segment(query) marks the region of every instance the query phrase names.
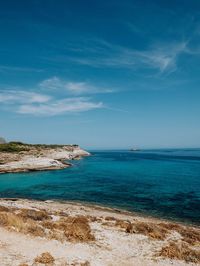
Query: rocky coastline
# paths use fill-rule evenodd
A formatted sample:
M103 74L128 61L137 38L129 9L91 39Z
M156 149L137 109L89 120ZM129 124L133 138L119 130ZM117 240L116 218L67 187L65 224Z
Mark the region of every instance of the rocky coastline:
M51 145L35 144L37 145L30 144L26 144L19 142L12 142L0 144L0 174L7 173L26 172L31 171L54 170L63 169L71 166L71 163L67 160L74 160L79 159L85 156L91 155L86 151L82 149L77 145Z

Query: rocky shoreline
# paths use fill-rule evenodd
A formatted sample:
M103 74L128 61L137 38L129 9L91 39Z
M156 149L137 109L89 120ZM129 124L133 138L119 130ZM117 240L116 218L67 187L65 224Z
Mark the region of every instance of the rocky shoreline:
M32 171L54 170L63 169L71 166L71 163L67 162L67 160L74 160L79 159L85 156L91 155L86 151L82 149L77 145L34 145L15 142L4 144L0 144L0 174L7 173L25 172Z

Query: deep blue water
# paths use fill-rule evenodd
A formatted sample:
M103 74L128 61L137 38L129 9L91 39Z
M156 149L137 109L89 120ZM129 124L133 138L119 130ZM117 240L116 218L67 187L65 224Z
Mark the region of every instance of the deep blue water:
M40 199L56 199L81 201L115 207L139 212L156 216L200 224L200 149L169 150L152 150L136 152L124 151L94 151L91 156L78 161L73 161L73 167L63 170L25 173L9 174L0 175L0 197L18 197Z

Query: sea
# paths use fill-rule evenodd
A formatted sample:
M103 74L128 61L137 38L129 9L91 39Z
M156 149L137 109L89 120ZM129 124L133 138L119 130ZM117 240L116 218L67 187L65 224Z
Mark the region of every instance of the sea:
M91 151L91 156L78 160L72 160L73 166L62 170L45 171L24 173L9 173L0 175L0 198L23 198L45 200L73 201L105 206L135 212L141 215L148 215L178 221L200 225L200 149L161 149L159 150L143 150L139 151L119 150L102 150Z

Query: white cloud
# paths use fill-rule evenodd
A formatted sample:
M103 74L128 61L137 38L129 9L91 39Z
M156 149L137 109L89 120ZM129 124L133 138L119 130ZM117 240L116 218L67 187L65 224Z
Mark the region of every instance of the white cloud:
M51 96L38 93L19 90L1 90L0 93L0 103L5 103L3 104L10 103L8 104L25 103L43 103L49 101L51 98Z
M59 78L55 76L53 77L52 77L43 81L39 84L40 88L47 90L53 90L58 91L58 90L64 93L66 92L73 95L96 94L101 93L109 93L113 92L113 90L102 87L98 87L91 84L87 82L80 82L68 81Z
M88 98L80 97L76 97L74 98L70 98L59 100L37 105L35 104L27 104L19 106L17 112L23 114L41 115L46 116L51 116L70 113L74 113L83 112L95 109L102 108L103 106L102 102L93 102Z
M97 88L94 87L87 84L88 83L82 82L68 82L67 87L67 89L71 92L75 94L80 94L90 92L96 92L98 91Z
M0 108L5 111L16 112L22 114L36 115L47 116L52 116L64 114L83 112L104 107L102 101L94 101L89 97L83 97L86 95L100 93L111 92L111 90L107 90L97 87L85 82L81 82L67 81L54 76L54 77L44 80L40 84L36 85L34 89L25 91L20 88L5 89L0 90ZM43 90L43 93L40 93L41 89Z
M63 83L58 77L54 76L55 77L52 77L48 79L43 80L39 85L41 88L46 89L56 90L65 89L65 84L63 84Z

